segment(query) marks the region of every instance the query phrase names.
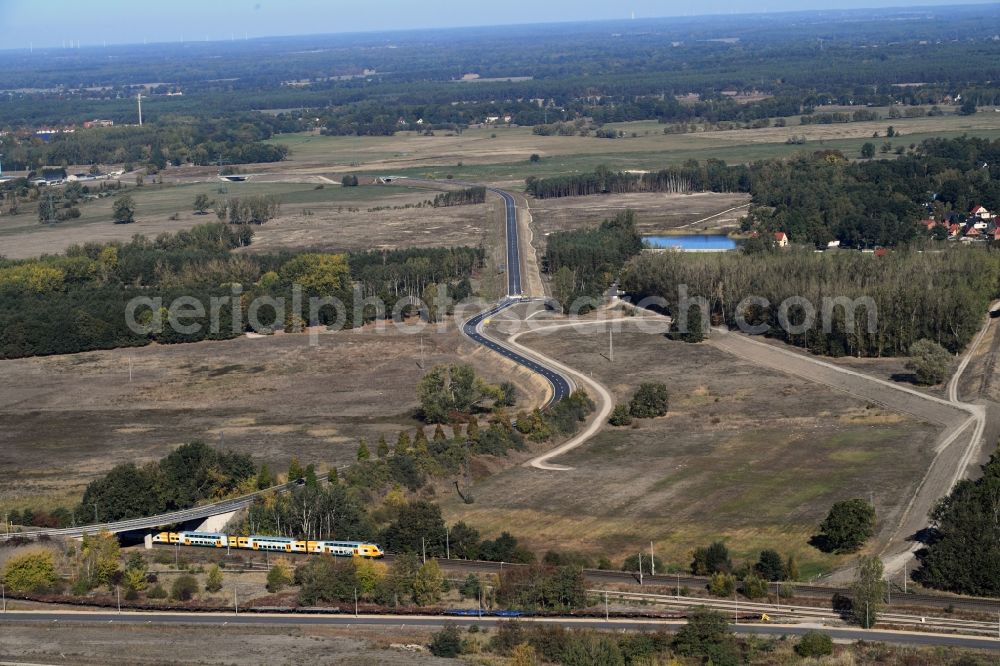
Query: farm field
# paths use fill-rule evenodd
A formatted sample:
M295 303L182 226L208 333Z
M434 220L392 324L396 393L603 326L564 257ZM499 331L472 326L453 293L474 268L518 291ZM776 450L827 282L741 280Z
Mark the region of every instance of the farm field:
M584 137L537 136L527 127L470 128L459 135L439 132L433 137L405 131L391 137L336 137L312 133L278 135L273 141L289 145L293 153L286 162L246 166L243 171L254 174L251 182L223 183L216 179L214 167L175 167L163 171L164 184L131 189L137 205L136 223L129 225L111 224L111 197L81 205L81 218L50 226L39 225L35 203L27 202L19 215L0 215L0 254L13 259L63 251L72 244L129 240L136 233L151 237L164 232L174 232L215 219L214 214L195 215L190 208L195 195L205 193L212 199L263 194L278 195L282 201L281 216L260 228L251 251L307 248L330 251L436 245L477 245L483 243L490 213L486 206L462 206L438 209L414 208L437 193L432 189L399 186L343 188L338 184L342 174L401 175L437 179L447 189L448 178L497 184L510 189L522 189L525 177L589 171L602 164L621 169L653 170L690 159L722 159L733 163L790 155L803 150L836 149L854 156L876 130L883 135L890 123L902 134L893 144L908 145L933 136L973 135L1000 138L1000 115L984 111L974 116L945 116L830 125L797 126L797 117L789 120L789 127L663 135L663 126L649 121L614 124L628 136L613 140ZM678 215L665 195L627 195L636 199L619 202L637 208L644 231L662 232L697 219L700 203ZM549 202L531 201L533 210L566 209L551 223L558 229L571 219L600 221L619 204L614 198L582 197ZM713 221L707 231L727 229L736 224L737 215ZM805 134L806 145L788 145L787 139ZM533 152L542 156L538 164L528 161Z
M876 130L883 138L889 124L902 134L892 144L905 146L932 137L951 137L965 134L995 138L1000 136L1000 115L984 110L974 116L943 116L840 124L799 126L797 116L790 119L787 127L664 135L660 123L645 121L608 125L626 132L627 137L613 140L593 137L534 136L530 127L471 128L459 134L437 132L435 136L424 136L415 132L401 132L391 137L320 136L314 133L277 136L272 141L290 146L292 153L286 164L308 173L350 172L416 176L444 179L449 175L461 180L522 183L525 177L588 171L601 164L620 169L656 169L690 159L721 159L732 163L792 155L803 150L838 149L853 157L865 142L874 140L878 146L886 139L872 139ZM788 138L805 135L806 145L786 144ZM528 158L536 152L542 160L533 164Z
M553 461L573 467L573 471L555 472L519 467L504 471L472 488L475 504L446 503L446 513L489 533L510 530L539 550L554 547L610 556L616 561L654 541L657 554L674 567L687 568L694 548L722 538L738 558L755 558L760 549L770 547L796 556L806 578L833 569L840 561L811 547L807 542L834 501L873 493L881 527L892 524L931 460L938 427L864 402L816 384L758 367L710 347L666 341L662 336L624 332L615 335L615 364L606 361L607 334L564 331L558 335L528 334L518 341L594 377L612 391L617 401L626 401L642 381L662 381L671 389L671 408L668 417L638 422L633 428L607 428L580 448Z
M0 489L0 506L7 508L76 502L86 483L123 462L141 464L161 457L177 445L199 439L222 448L245 452L283 472L294 455L323 469L353 463L359 438L375 441L383 434L393 441L401 429L415 429L416 387L425 370L418 365L423 349L424 369L441 363L470 362L489 382L514 381L527 408L543 396L535 378L498 362L494 356L464 340L452 326L442 333L430 328L421 336L397 331L389 324L385 333L348 331L318 335L319 345L310 347L307 334L114 350L0 362L4 383L0 391L0 474L8 481ZM129 382L130 358L133 380Z
M234 183L211 182L169 181L164 184L129 189L136 203L136 223L118 226L112 222L112 197L82 204L80 218L50 226L39 224L34 206L25 205L26 211L16 216L0 215L0 254L10 258L23 258L64 251L70 245L91 242L127 241L136 233L152 238L161 233L172 233L217 220L212 211L202 216L193 212L192 203L198 194L206 194L213 200L244 196L271 195L281 197L282 207L278 217L257 229L251 251L268 251L284 249L318 249L332 251L451 245L479 245L485 232L487 208L491 204L442 208L414 207L438 194L434 190L398 186L388 187L372 185L344 188L337 184L317 184L313 182L256 182Z
M741 194L700 193L696 194L635 193L529 200L533 223L543 236L559 231L594 226L629 208L636 213L638 230L643 234L664 233L677 230L681 226L685 232L724 232L738 230L740 218L746 215L746 209L740 207L749 203L751 197ZM720 213L724 213L698 224L693 223Z

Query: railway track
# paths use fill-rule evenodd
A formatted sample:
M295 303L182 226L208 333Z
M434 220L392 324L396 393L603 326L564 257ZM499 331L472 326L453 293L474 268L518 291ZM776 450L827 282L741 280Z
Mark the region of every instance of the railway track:
M640 578L637 572L628 572L592 569L584 569L584 576L589 582L622 585L630 585L662 592L649 592L661 597L680 596L684 589L705 589L709 578L680 574L653 575L645 574ZM889 600L888 608L925 608L946 611L955 610L993 614L1000 613L1000 599L894 591ZM438 563L445 572L469 574L498 574L503 570L528 565L474 560L438 559ZM295 560L311 556L303 553L284 553L268 554L257 551L233 550L227 560L232 559L234 566L244 566L248 563L255 570L266 570L268 562L272 556ZM791 583L795 598L817 599L832 602L836 596L850 597L849 589L803 583ZM204 554L222 551L202 547L155 544L153 550L174 550ZM385 557L384 561L391 564L395 556L390 554ZM667 590L672 591L673 595L662 593Z

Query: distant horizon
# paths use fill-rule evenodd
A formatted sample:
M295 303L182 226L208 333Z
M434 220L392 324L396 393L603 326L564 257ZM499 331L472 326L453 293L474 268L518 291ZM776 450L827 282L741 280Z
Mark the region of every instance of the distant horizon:
M595 23L634 20L638 22L676 18L707 18L798 14L832 11L854 12L969 7L1000 7L994 0L881 0L827 0L823 7L802 8L798 0L771 0L765 7L749 0L706 0L695 12L682 10L686 3L673 0L666 4L655 0L636 0L613 9L592 0L555 0L540 7L526 0L508 0L502 10L491 7L484 10L448 0L439 4L434 12L423 11L411 16L412 6L399 0L386 0L375 9L352 7L350 16L339 16L334 3L312 0L278 3L271 0L232 0L207 4L190 0L175 0L170 10L121 0L105 0L101 4L105 11L94 11L94 4L84 6L77 3L51 3L44 17L37 10L37 3L20 0L0 0L0 51L39 50L151 44L216 43L254 39L341 36L438 30L492 28L569 23ZM208 26L227 25L222 31ZM497 16L501 10L511 21ZM436 23L427 23L427 17L435 17ZM202 21L192 22L194 16L202 16Z

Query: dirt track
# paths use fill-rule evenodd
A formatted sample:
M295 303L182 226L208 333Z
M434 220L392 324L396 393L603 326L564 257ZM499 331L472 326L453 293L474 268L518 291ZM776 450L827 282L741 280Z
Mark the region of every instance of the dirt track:
M709 343L717 348L762 365L821 384L887 407L944 426L935 446L937 454L910 503L888 514L879 516L880 528L877 539L889 575L901 570L909 560L916 545L912 536L927 526L927 514L939 498L947 494L956 480L966 474L970 465L977 460L986 411L982 406L956 402L951 404L939 398L881 380L807 356L789 349L764 343L736 333L714 331ZM851 576L845 569L830 576L831 582L843 582ZM972 345L973 352L980 337Z

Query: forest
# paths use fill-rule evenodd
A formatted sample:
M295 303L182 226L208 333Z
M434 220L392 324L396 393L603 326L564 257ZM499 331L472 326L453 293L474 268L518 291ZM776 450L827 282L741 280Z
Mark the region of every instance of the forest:
M137 235L130 243L88 244L70 247L65 254L18 261L0 259L0 358L71 353L96 349L231 338L249 331L248 304L258 296L283 297L286 304L294 304L293 286L301 288L301 311L286 308L284 320L271 322L263 332L273 329L294 330L306 323L331 324L342 314L345 326L354 326L372 318L392 316L391 307L401 297L421 298L428 287L442 285L453 297L471 295L470 277L482 265L482 248L438 248L361 253L353 255L308 253L230 254L231 249L249 244L253 236L252 225L209 223L172 235L163 233L152 240ZM126 324L127 302L136 297L162 298L165 305L180 296L191 296L207 306L213 298L223 299L218 314L219 327L212 329L207 311L191 320L199 326L196 332L186 333L167 325L147 333L137 333ZM321 308L313 321L306 303L310 297L332 297L339 299L348 311L339 314L329 307ZM356 288L362 297L380 296L388 308L371 307L355 313L353 306ZM274 320L278 313L264 307L260 318ZM145 310L137 316L158 316L165 322L163 314Z
M891 159L853 161L838 151L804 152L791 158L767 160L745 165L729 165L719 160L693 161L652 173L615 172L603 166L591 173L545 178L528 177L525 191L537 198L635 192L750 192L753 200L743 230L764 233L783 231L795 242L825 248L830 240L838 240L843 247L870 248L904 244L926 234L915 222L931 217L942 222L957 214L961 220L975 204L993 210L1000 209L1000 140L963 137L948 139L926 139L903 156Z
M636 228L636 218L633 211L627 210L603 222L597 229L564 231L551 234L548 239L543 261L543 269L553 277L552 290L553 296L563 309L567 313L578 298L600 299L605 291L617 277L626 261L642 251L642 240Z
M178 117L209 119L277 109L289 123L309 122L331 134L384 135L402 128L462 127L490 115L513 114L515 123L528 126L585 116L601 123L648 119L672 123L692 120L747 122L771 117L804 115L825 104L876 106L949 103L959 95L986 105L999 101L1000 45L991 39L1000 27L989 7L924 8L920 14L904 9L651 19L500 28L478 28L350 35L319 35L211 43L165 44L9 51L0 55L5 101L0 107L0 128L19 128L109 118L119 124L135 122L135 94L149 95L143 109L150 123ZM745 103L723 93L752 93ZM695 94L694 105L676 98ZM467 74L479 77L471 84L460 79Z
M623 272L622 287L636 303L647 297L665 298L670 313L678 314L679 288L685 285L690 298L706 298L712 323L737 328L742 320L762 333L825 356L906 356L911 345L922 338L935 341L954 354L963 349L979 328L992 299L997 296L1000 277L1000 253L986 247L970 248L955 247L939 253L901 249L882 256L857 252L816 253L809 250L775 251L751 255L740 252L695 255L673 252L641 255L630 261ZM779 321L780 304L792 297L805 298L814 310L815 322L803 332L788 332ZM850 317L846 306L824 307L824 299L871 299L875 309L851 306L854 317ZM804 306L791 305L787 316L793 327L806 321ZM767 304L743 302L750 296L766 299Z
M724 161L712 159L702 163L692 159L679 167L669 167L653 173L640 173L616 171L600 165L594 172L544 178L529 176L526 180L526 192L540 199L574 196L647 192L660 192L679 193L711 191L716 192L746 192L750 190L750 168L742 165L729 166Z
M433 207L444 207L460 205L480 204L485 202L486 196L486 187L473 187L455 191L447 191L440 194L436 195L432 201Z
M49 141L12 135L0 139L6 168L18 170L35 170L45 165L116 164L147 168L150 173L172 166L190 163L201 166L281 161L288 155L288 147L263 142L280 132L300 131L304 125L280 117L263 114L241 114L226 118L166 117L140 126L98 127L54 135Z
M1000 501L1000 452L996 452L982 469L983 475L976 480L962 479L948 496L942 499L930 514L932 526L926 548L917 553L922 566L915 574L916 579L927 586L960 594L1000 597L1000 524L996 519Z

